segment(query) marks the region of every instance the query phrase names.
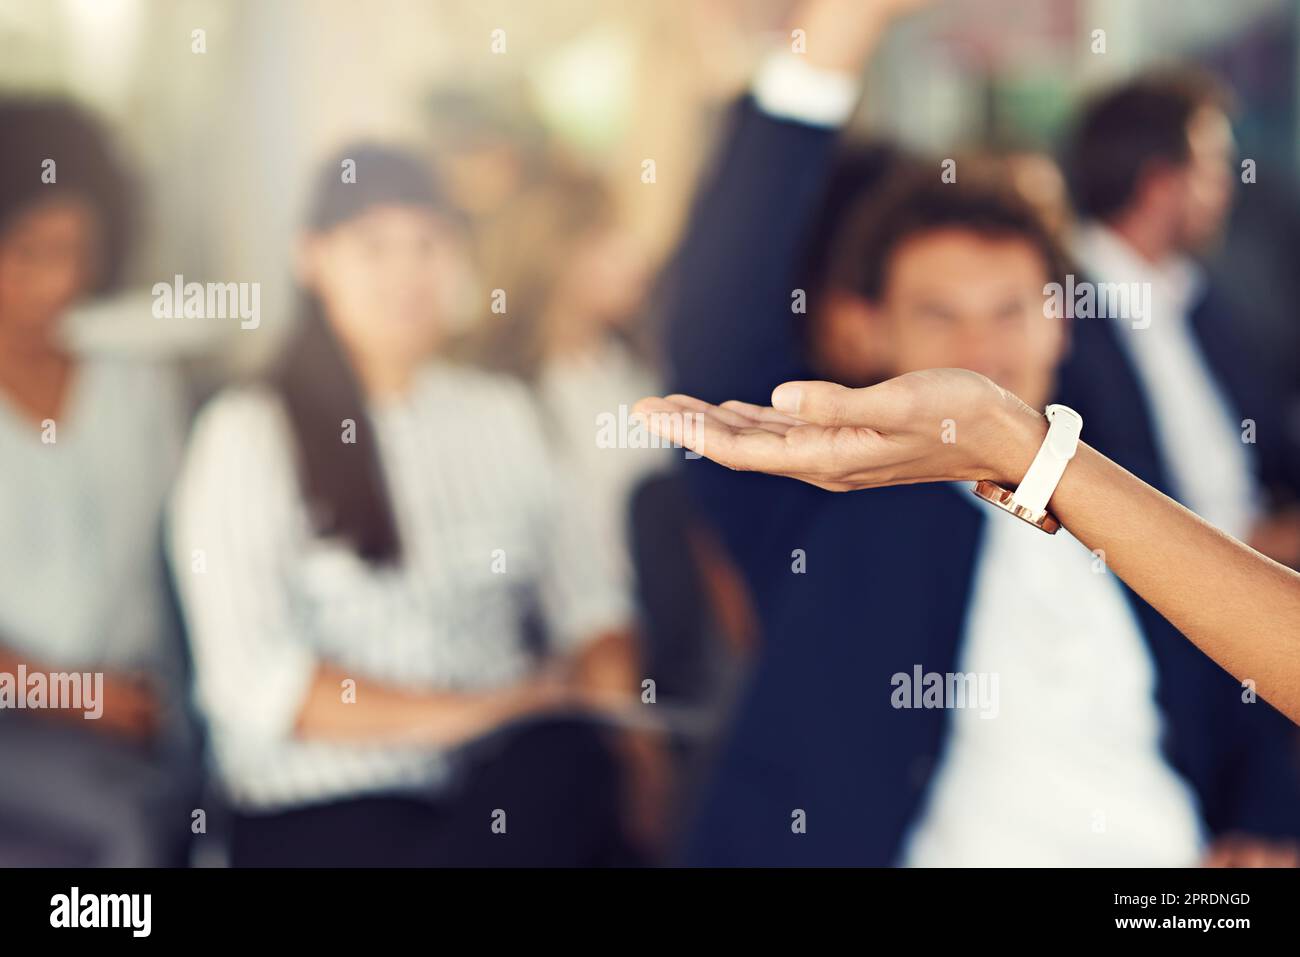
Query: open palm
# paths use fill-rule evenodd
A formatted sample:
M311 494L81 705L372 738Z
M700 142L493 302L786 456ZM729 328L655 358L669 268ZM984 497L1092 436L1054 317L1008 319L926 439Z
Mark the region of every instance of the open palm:
M1015 472L1023 455L1006 425L1009 415L1020 420L1039 417L1018 399L983 376L961 369L936 369L913 372L864 389L852 389L826 382L794 382L781 385L773 393L774 408L732 400L716 406L685 394L643 399L634 407L654 433L731 468L788 476L834 491L923 482L990 479L1005 480L1004 473Z

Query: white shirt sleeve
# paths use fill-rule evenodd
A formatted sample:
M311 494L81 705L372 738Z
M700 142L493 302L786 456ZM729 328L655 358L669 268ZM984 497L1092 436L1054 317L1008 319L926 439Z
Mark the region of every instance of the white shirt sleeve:
M778 52L769 55L760 66L753 83L753 94L758 107L769 116L820 127L838 127L846 123L851 116L859 97L859 82L856 76L811 66L798 54Z
M244 392L222 395L200 414L173 497L169 528L169 551L193 651L198 705L207 718L224 733L246 741L250 747L264 746L290 735L316 668L315 655L296 631L288 572L300 532L296 525L302 512L289 435L277 402L270 394Z

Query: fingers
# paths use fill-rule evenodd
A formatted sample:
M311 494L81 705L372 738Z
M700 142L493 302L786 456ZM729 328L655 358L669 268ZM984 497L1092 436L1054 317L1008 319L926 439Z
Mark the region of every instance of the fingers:
M635 404L633 411L652 433L731 468L747 470L781 471L788 457L784 436L780 432L758 426L733 410L721 409L688 396L675 396L668 398L646 398Z
M668 401L677 403L694 412L713 417L723 424L731 428L741 429L753 427L754 423L751 419L723 406L715 406L702 400L686 395L674 394L667 397Z
M806 424L797 419L769 407L759 406L736 400L731 400L721 404L721 408L727 409L747 418L753 427L760 427L783 434L791 427Z
M669 403L677 407L671 411L687 411L714 418L720 423L735 429L757 428L783 435L793 426L804 424L799 420L773 409L735 400L730 400L716 406L694 397L681 394L672 394L663 399L654 401ZM665 405L661 411L669 411Z
M699 447L703 439L704 413L674 399L654 397L640 399L633 407L633 417L640 420L651 433L674 444L703 454ZM723 424L715 420L716 429L726 430Z
M754 420L790 425L796 425L805 424L800 420L777 410L769 406L761 406L737 400L730 400L721 404L722 407L729 409Z
M650 416L658 426L656 434L673 438L676 443L692 447L685 440L691 432L697 431L710 421L722 432L743 430L757 426L754 421L731 410L712 405L694 397L680 394L674 394L662 399L645 399L635 405L633 412Z
M682 395L673 395L658 401L659 405L650 410L649 424L655 434L671 439L674 443L698 452L698 445L703 441L704 427L711 424L714 437L751 427L749 420L693 397Z

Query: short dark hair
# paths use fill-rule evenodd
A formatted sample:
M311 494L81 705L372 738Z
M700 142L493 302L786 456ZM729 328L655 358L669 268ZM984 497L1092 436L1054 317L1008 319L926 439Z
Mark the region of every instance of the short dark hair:
M103 126L90 114L70 100L55 98L0 99L0 203L0 231L8 227L16 218L41 203L59 197L75 197L89 203L96 213L102 233L101 270L91 291L102 292L116 288L122 281L134 227L135 192L133 180L121 163ZM56 178L52 183L42 182L43 164L48 158L55 161Z
M937 166L913 167L897 174L875 194L866 198L854 213L835 266L837 284L868 300L878 300L883 294L892 257L907 240L939 230L952 229L970 232L991 239L1021 239L1041 254L1047 278L1056 282L1067 270L1060 247L1034 207L998 175L960 171L955 182L943 182Z
M853 213L860 205L864 197L872 195L895 174L916 160L897 146L884 139L848 141L838 148L823 191L819 207L805 231L807 239L802 262L802 286L816 294L835 281L836 251L846 230L850 227Z
M1092 99L1084 107L1067 141L1063 161L1076 208L1085 217L1106 218L1122 210L1134 197L1140 178L1154 161L1176 165L1186 162L1191 154L1187 128L1194 115L1203 108L1214 107L1228 111L1231 101L1227 90L1214 77L1197 70L1183 68L1149 73Z

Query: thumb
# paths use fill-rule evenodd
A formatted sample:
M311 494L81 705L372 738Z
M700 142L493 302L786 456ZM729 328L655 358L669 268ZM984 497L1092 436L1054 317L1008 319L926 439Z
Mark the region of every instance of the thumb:
M835 426L857 424L853 401L855 390L834 383L822 381L795 381L781 384L774 389L771 398L772 408L810 423L826 426Z
M771 398L773 408L811 424L833 427L846 426L891 429L897 426L907 413L902 390L892 380L864 388L855 389L824 381L794 381L781 384L774 389Z

